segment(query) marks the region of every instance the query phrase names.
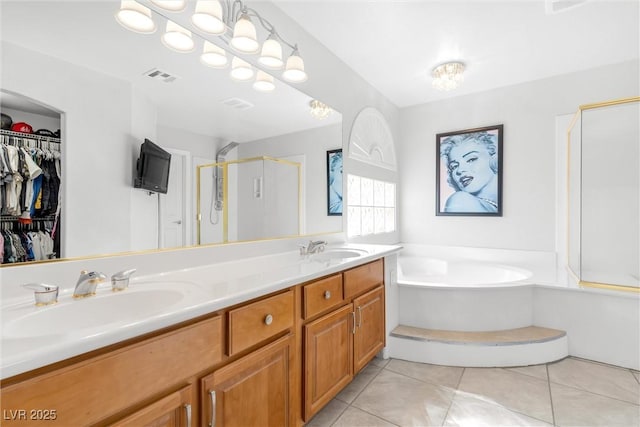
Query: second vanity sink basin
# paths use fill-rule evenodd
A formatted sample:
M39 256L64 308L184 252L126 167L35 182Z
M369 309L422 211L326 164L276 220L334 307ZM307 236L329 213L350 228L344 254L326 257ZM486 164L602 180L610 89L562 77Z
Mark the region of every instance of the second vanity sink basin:
M345 259L358 257L368 254L365 250L349 248L339 249L328 249L322 252L312 255L311 259L318 261L327 261Z
M13 339L68 335L88 332L97 328L104 327L114 324L130 323L147 319L152 316L170 311L189 302L198 291L197 285L189 283L164 283L160 284L147 284L137 287L133 286L122 292L112 292L107 289L99 289L95 296L73 300L70 296L61 297L59 303L43 307L23 306L3 311L3 322L2 331L3 337Z

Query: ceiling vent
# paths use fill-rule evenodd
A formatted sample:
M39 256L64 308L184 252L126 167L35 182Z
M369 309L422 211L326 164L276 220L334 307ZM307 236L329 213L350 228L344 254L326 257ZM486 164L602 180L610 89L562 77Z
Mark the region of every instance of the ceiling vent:
M546 14L550 15L565 11L581 5L587 2L589 0L546 0L545 3Z
M221 103L231 108L239 110L246 110L251 108L255 106L249 102L239 98L235 97L232 98L229 98L221 101Z
M179 77L171 74L165 71L155 68L143 73L147 76L155 80L161 81L165 83L170 83L178 79Z

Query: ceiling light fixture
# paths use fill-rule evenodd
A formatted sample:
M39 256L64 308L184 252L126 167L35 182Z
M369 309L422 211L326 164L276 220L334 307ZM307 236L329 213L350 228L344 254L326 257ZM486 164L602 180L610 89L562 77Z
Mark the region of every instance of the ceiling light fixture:
M309 102L310 108L310 114L317 119L321 120L327 118L331 114L333 110L328 106L320 101L316 100L313 100Z
M204 39L204 45L200 60L206 66L223 69L227 63L226 54L227 46L244 55L258 54L257 66L273 70L282 70L282 78L288 82L301 83L308 79L304 62L299 52L298 45L290 43L283 38L272 24L254 9L246 6L242 0L198 0L190 20L191 27L185 28L167 19L167 31L162 37L162 41L167 47L180 52L191 52L195 46L191 30ZM122 0L121 10L115 15L118 22L132 31L142 33L152 33L156 28L151 12L155 12L166 19L164 11L179 12L186 10L186 0L149 0L149 7L145 7L133 0ZM247 80L246 76L250 74L249 80L255 75L254 68L247 62L243 60L243 64L238 65L241 58L234 60L236 64L230 73L235 80ZM261 73L260 80L253 84L257 91L269 86L266 78ZM258 39L257 23L268 35L262 46ZM291 48L291 53L285 62L283 58L283 48ZM128 25L125 19L130 15L140 22ZM186 19L176 19L181 25L185 25ZM214 39L206 35L219 36Z
M448 62L435 67L432 72L432 86L438 90L448 91L456 88L464 81L463 74L466 65L460 62Z
M131 31L144 34L154 33L156 30L156 26L152 18L151 11L150 9L132 0L122 0L120 9L115 16L118 23Z

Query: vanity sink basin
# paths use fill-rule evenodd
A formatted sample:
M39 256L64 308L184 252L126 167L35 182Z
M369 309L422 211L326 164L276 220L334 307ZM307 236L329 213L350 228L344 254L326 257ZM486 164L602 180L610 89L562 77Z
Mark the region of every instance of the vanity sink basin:
M3 311L2 338L19 339L80 334L86 335L99 330L108 329L110 325L130 324L148 319L152 316L165 313L196 300L193 296L197 292L196 285L188 283L172 283L152 286L148 284L139 288L131 287L125 291L113 292L107 289L100 289L95 296L77 299L67 295L56 304L39 308L31 305Z
M353 258L362 256L367 254L367 252L363 250L350 248L348 249L328 249L312 256L312 259L318 261L327 261L345 259Z

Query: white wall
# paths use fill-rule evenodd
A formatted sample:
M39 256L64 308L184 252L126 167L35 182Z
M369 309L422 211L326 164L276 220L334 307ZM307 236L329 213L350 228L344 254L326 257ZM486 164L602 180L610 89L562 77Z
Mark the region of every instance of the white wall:
M556 116L573 112L582 104L639 95L638 61L628 62L440 101L403 109L401 113L399 150L400 178L402 189L400 197L400 241L450 246L464 246L551 251L555 250L555 189L555 136ZM435 217L435 138L437 133L480 127L504 123L503 217Z

